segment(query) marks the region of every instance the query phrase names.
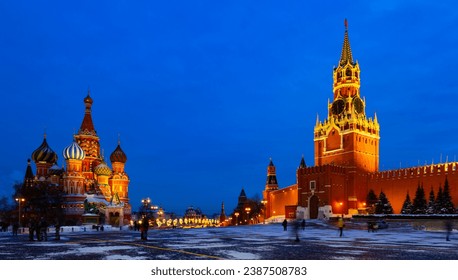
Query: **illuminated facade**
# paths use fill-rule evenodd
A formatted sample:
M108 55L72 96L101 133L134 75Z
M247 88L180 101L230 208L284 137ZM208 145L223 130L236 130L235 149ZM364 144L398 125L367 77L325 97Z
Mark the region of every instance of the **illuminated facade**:
M36 176L32 173L29 162L25 178L24 188L30 188L34 186L34 182L46 182L50 185L59 187L62 197L62 205L65 224L94 223L103 223L119 226L127 224L131 217L131 207L128 196L129 178L124 169L127 158L118 141L118 145L110 156L112 168L108 166L102 154L98 137L92 119L92 107L93 101L89 94L84 98L85 112L81 126L72 143L63 149L62 155L65 161L65 168L61 168L57 164L58 155L49 146L45 135L42 143L32 154L32 159L36 165Z
M314 129L314 162L315 166L307 167L303 158L296 172L296 184L280 189L276 180L275 168L271 160L267 173L267 181L263 194L267 217L278 216L295 217L298 206L306 210L306 216L312 218L318 217L320 207L328 205L332 207L333 214L354 214L360 212L366 207L365 202L368 191L372 189L377 195L382 191L386 194L392 205L395 212L399 214L408 191L412 197L421 183L428 192L430 187L437 193L439 186L443 186L446 178L449 182L452 201L458 202L458 173L456 169L457 163L436 164L411 168L379 172L379 154L380 126L376 115L372 118L367 117L365 110L366 100L360 96L360 68L358 62L353 60L348 33L348 26L345 20L344 40L340 59L337 67L333 71L333 101L328 103L328 115L324 121L317 120Z

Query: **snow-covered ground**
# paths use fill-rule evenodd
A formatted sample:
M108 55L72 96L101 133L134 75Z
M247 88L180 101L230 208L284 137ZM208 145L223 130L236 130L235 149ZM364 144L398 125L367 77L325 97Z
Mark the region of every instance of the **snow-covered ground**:
M381 229L376 232L368 232L364 224L347 223L342 237L339 237L338 231L335 225L322 221L309 221L305 230L297 230L300 242L294 242L295 231L292 225L284 232L280 224L275 224L214 228L149 230L149 240L145 242L139 241L139 232L116 228L106 227L104 232L88 228L84 231L81 227L65 228L60 241L54 241L54 231L50 231L48 241L30 242L27 234L22 234L18 237L14 237L9 233L0 233L0 259L39 259L44 260L67 259L103 259L107 260L120 259L146 260L153 259L214 259L249 260L276 259L280 260L291 259L306 259L311 260L332 259L336 260L375 259L458 259L458 233L452 232L450 241L446 241L445 229L428 230L415 228L406 223L391 223L388 229Z
M138 265L143 277L151 276L145 270L153 267L180 267L205 265L214 268L235 267L242 272L245 267L286 266L307 266L310 271L310 279L326 279L325 274L331 277L347 273L353 277L356 271L360 271L362 264L366 269L379 271L379 265L390 266L390 270L382 269L382 276L393 272L394 266L401 270L409 269L409 276L414 272L422 276L450 262L430 262L430 260L441 260L454 261L458 260L458 232L452 231L450 241L446 241L446 230L439 227L430 228L406 223L390 223L389 228L368 233L365 224L348 222L341 238L335 225L324 221L308 221L305 230L298 229L299 242L295 242L295 229L291 225L285 232L280 224L273 224L215 228L149 230L147 241L141 241L139 232L124 229L106 227L104 232L87 229L66 228L58 241L54 240L54 233L50 232L48 241L28 241L28 234L21 234L14 238L11 233L0 233L0 258L3 269L12 270L23 266L23 260L33 267L38 263L40 272L46 267L56 267L47 260L83 260L85 269L90 269L93 265L107 263L118 280L125 271L119 272L120 266L110 261L117 260L130 261L122 264L129 270L134 270ZM255 278L239 275L234 278L199 278L199 279L298 279L300 278L263 277ZM74 262L59 263L59 266L67 271ZM99 275L99 269L96 265L92 274ZM385 279L378 274L370 279ZM338 260L339 262L328 263L329 260ZM368 262L364 260L377 260L377 262ZM418 269L426 270L421 274ZM102 260L102 263L91 260ZM343 269L338 274L337 269ZM332 270L328 268L332 264Z

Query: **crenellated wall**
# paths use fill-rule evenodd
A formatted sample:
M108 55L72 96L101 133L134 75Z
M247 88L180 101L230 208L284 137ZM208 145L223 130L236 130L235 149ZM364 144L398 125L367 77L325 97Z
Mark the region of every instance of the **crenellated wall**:
M391 203L395 213L400 213L404 201L408 191L412 201L415 196L418 185L423 185L427 198L429 193L432 188L436 196L440 185L444 187L444 183L447 178L449 184L452 201L456 207L458 200L458 162L452 162L450 163L434 164L416 167L385 171L367 174L367 183L368 189L373 189L377 195L382 191L384 192Z

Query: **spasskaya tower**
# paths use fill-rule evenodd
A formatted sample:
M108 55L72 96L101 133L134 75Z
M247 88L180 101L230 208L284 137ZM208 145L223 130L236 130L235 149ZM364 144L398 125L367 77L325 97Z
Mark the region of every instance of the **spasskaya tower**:
M379 149L380 129L376 115L372 118L367 118L365 111L366 101L360 97L360 70L358 62L353 60L348 33L348 25L345 19L345 28L344 39L341 56L338 65L333 71L333 101L328 104L328 118L322 122L318 118L314 129L314 148L315 166L330 164L341 166L352 167L360 171L373 172L377 172L379 168Z

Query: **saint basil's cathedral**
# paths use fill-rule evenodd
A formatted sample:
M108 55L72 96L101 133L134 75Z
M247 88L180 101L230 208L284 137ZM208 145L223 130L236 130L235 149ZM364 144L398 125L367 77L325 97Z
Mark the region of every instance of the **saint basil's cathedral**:
M91 113L93 101L89 94L84 98L85 112L81 126L72 143L63 149L62 154L65 161L65 168L57 166L58 155L49 146L45 135L42 144L32 153L31 158L36 166L36 172L34 176L30 160L27 167L23 188L32 188L41 182L48 186L55 186L60 192L63 224L75 224L88 223L97 224L102 223L120 226L124 225L131 219L131 207L128 196L129 178L124 169L127 158L118 141L118 145L110 155L111 169L107 164L101 153L99 138L94 127Z
M343 45L339 63L333 70L333 101L328 103L328 118L321 122L318 116L314 129L314 166L307 166L303 157L296 171L296 183L284 188L279 188L275 168L272 159L267 168L267 179L263 194L263 200L266 218L278 216L292 218L297 216L316 219L320 211L335 214L352 214L363 213L367 209L366 198L369 191L373 190L375 194L384 193L391 203L395 214L401 213L402 206L407 194L414 196L419 185L424 187L426 193L432 191L436 194L441 192L441 187L448 183L452 202L458 202L458 162L450 162L393 170L379 171L379 158L380 126L376 115L372 118L368 118L365 111L366 101L360 94L360 68L358 62L353 60L348 31L347 21L345 21L345 29Z

